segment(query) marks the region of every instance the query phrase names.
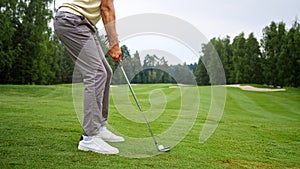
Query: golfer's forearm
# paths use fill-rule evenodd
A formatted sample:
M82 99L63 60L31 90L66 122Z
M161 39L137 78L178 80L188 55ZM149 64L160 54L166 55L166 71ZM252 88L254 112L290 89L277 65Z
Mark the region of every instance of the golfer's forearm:
M102 0L100 8L101 8L101 12L103 23L105 27L105 29L107 33L108 38L110 46L115 46L113 45L118 44L118 40L117 35L115 23L115 11L114 7L113 0Z

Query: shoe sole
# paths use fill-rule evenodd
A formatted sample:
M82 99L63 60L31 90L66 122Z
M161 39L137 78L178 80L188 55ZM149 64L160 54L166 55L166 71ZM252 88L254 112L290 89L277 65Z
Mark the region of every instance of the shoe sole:
M78 145L78 149L82 151L90 151L102 154L107 154L114 155L112 154L117 154L120 152L104 152L92 149L81 145Z

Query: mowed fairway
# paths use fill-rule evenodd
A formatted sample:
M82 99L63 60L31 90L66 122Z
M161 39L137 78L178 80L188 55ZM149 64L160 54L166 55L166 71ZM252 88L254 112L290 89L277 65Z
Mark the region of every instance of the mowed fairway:
M199 144L200 133L206 119L207 113L210 107L211 99L210 87L199 87L200 99L200 106L197 118L194 125L184 139L169 152L161 154L148 158L132 158L116 155L103 155L90 152L82 152L77 150L77 146L81 132L81 127L74 109L72 95L72 85L34 86L25 86L4 85L0 87L0 147L1 159L0 168L135 168L268 168L300 168L300 89L289 88L284 92L257 92L245 91L235 88L227 88L227 99L223 117L215 133L203 144ZM114 104L115 100L111 99L109 124L123 134L132 137L148 137L149 134L145 124L132 122L119 114ZM164 107L165 111L151 123L155 134L161 134L172 125L180 108L180 97L171 101ZM157 94L164 94L168 99L168 95L176 94L179 88L168 88L175 85L159 84L153 85L138 85L134 86L137 95L146 111L150 106L149 97L155 97L150 94L158 89ZM194 104L192 99L189 104Z

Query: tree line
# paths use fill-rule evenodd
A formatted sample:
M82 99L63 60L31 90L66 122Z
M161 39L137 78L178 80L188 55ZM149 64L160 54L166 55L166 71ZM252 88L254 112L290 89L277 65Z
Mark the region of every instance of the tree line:
M173 83L192 84L196 84L196 82L193 74L197 67L196 63L187 65L186 63L174 65L169 65L167 60L163 57L159 57L155 55L151 55L147 54L144 59L145 60L141 61L139 52L137 51L131 56L129 49L125 45L121 47L123 55L123 65L125 70L128 77L131 81L133 83L147 84L152 83ZM125 79L121 71L115 67L114 75L112 81L113 84L122 84L126 83Z
M251 83L271 85L271 86L278 87L288 86L297 87L300 85L300 25L297 20L296 20L290 29L287 29L285 23L281 22L279 23L271 22L271 24L263 29L263 36L259 43L252 32L246 38L244 32L235 37L231 43L230 37L222 38L212 38L209 43L202 46L202 55L199 60L197 69L195 73L195 76L199 85L206 85L210 84L210 76L207 70L215 69L214 65L208 63L212 62L211 57L214 50L219 57L223 65L224 71L226 76L227 84ZM204 59L207 63L203 64ZM210 45L214 47L213 49Z
M138 52L131 54L127 46L122 46L124 64L126 71L133 83L179 83L205 85L211 84L213 75L208 73L216 69L211 55L218 55L222 63L227 83L249 83L266 84L276 86L299 86L300 82L300 28L299 24L296 20L292 27L288 30L283 22L279 23L272 22L271 24L263 29L263 37L260 41L254 37L253 32L246 38L244 32L234 38L232 43L230 37L222 38L214 38L210 40L208 44L203 44L199 62L187 65L188 64L169 65L167 60L163 56L149 55L142 61ZM53 12L49 7L53 0L41 0L37 1L29 0L0 0L0 23L2 27L0 31L0 84L48 84L71 83L73 74L74 66L73 62L53 32L49 24L53 17ZM111 58L107 55L106 57L113 69L115 74L113 79L113 83L125 83L121 73ZM106 52L105 36L99 35L102 47Z
M0 31L0 84L49 84L72 83L74 70L74 64L67 52L54 33L49 24L53 17L53 12L49 7L53 0L41 0L37 1L29 0L2 0L0 3L0 21L2 28ZM147 55L143 66L137 51L132 58L128 48L124 45L122 47L125 68L130 77L135 76L132 80L135 83L176 83L176 80L182 82L191 83L181 77L192 78L192 73L186 67L186 65L169 66L165 60L156 56ZM125 83L124 79L121 73L116 71L117 66L107 54L106 58L113 69L118 76L114 76L113 83ZM103 49L107 51L105 43L106 39L104 35L98 35ZM179 76L178 71L189 75ZM133 72L133 70L140 70L143 72ZM171 76L168 71L173 72Z
M3 84L9 83L14 84L49 84L58 83L60 80L58 76L62 73L60 65L60 58L59 52L63 52L57 44L57 40L52 37L52 31L49 27L48 24L52 18L52 11L48 9L48 5L53 1L51 0L30 1L28 0L0 0L0 21L1 25L0 34L1 39L0 42L0 83Z

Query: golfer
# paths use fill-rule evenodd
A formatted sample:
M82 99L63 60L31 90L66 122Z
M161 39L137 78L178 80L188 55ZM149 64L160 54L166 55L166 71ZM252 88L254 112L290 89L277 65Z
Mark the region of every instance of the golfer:
M91 151L103 154L116 154L120 151L116 148L111 146L106 142L120 142L125 141L123 137L115 135L106 128L106 126L108 115L110 82L112 77L112 70L106 60L98 39L95 27L96 23L102 18L103 23L106 31L109 43L109 53L116 63L121 60L121 50L119 46L115 25L115 12L113 0L65 0L59 8L55 17L54 26L55 31L58 37L79 69L82 75L85 88L84 91L84 105L83 132L78 147L79 150L87 151Z

